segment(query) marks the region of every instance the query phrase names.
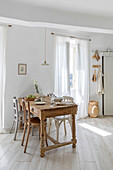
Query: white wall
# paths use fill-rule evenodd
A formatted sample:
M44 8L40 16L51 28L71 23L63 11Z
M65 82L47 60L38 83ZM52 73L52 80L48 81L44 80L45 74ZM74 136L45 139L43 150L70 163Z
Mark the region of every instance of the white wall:
M11 125L13 117L12 102L13 95L14 96L20 97L35 93L33 85L32 80L32 79L36 79L39 83L41 87L44 94L50 92L51 92L52 86L52 66L51 62L52 62L51 56L52 58L51 51L52 53L51 44L51 36L49 36L48 41L49 47L47 44L47 61L50 65L46 67L42 66L41 65L44 59L44 29L40 28L36 28L18 27L13 27L8 29L7 46L7 54L6 58L7 70L6 88L5 115L5 120L4 124L5 128L9 128ZM27 75L18 75L18 63L23 63L27 64Z
M93 54L94 56L94 52L91 51L93 50L104 50L109 49L107 48L113 49L113 35L99 34L94 34L92 35L91 36L91 40L92 40L90 44L90 100L94 100L99 101L99 106L100 110L99 114L102 115L102 97L100 97L96 94L97 90L97 80L96 82L92 82L92 77L94 72L94 68L92 68L92 64L93 65L97 64L96 65L102 64L102 55L107 56L110 54L108 53L99 53L101 58L99 61L97 61L93 59L92 58ZM113 56L113 53L110 53L111 56ZM96 74L98 71L98 69L96 69Z

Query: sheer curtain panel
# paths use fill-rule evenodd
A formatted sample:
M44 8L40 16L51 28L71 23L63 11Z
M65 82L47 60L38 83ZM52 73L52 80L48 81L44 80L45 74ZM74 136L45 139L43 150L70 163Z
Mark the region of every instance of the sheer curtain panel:
M5 89L6 73L6 60L5 56L6 46L6 27L4 26L0 26L0 131L3 127L4 129L4 107L5 93Z
M54 91L55 95L60 96L65 96L72 95L70 96L74 97L74 101L78 104L78 109L77 118L82 118L88 116L88 112L89 92L89 41L85 40L78 40L68 39L64 37L56 36L55 39L55 62L54 60L55 65L54 84ZM70 87L70 69L73 64L73 76L75 76L76 77L75 82L75 88L74 86L72 90ZM69 44L73 44L75 48L75 52L73 58L73 63L70 64L70 51L71 45Z
M55 66L54 83L54 92L56 96L58 96L69 95L70 93L70 88L69 71L69 57L70 51L69 53L70 47L69 39L64 37L56 36L55 37L54 41L55 45Z
M88 116L88 110L89 94L89 41L83 40L79 40L77 41L76 50L76 77L77 75L76 80L76 100L75 98L77 105L78 103L78 111L77 118L82 118Z

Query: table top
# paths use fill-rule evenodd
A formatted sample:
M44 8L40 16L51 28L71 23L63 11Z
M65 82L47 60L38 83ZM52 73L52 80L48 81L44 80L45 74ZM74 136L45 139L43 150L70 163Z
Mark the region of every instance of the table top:
M45 118L53 117L58 116L73 114L77 114L77 105L75 103L69 104L71 103L59 105L53 105L49 102L51 101L46 100L46 104L42 105L36 105L34 101L30 101L30 112L36 116L37 116L41 119L39 120L44 119L45 121ZM19 98L19 103L22 108L22 98ZM27 110L27 106L26 104L26 108Z
M35 107L37 109L42 110L40 111L44 110L42 111L47 110L59 109L62 108L60 109L65 108L77 107L78 106L74 103L72 104L66 103L59 105L57 105L53 104L53 105L49 103L45 102L47 103L43 105L36 105L34 101L30 101L30 103L31 107Z
M47 98L46 103L47 104L41 105L36 105L34 101L30 101L30 112L36 116L38 116L41 120L43 117L43 119L51 117L59 116L63 115L76 114L77 114L77 109L78 111L77 105L74 103L70 103L72 104L68 103L67 105L67 103L60 105L54 105L53 103L53 106ZM22 105L22 98L19 98L19 103L21 107ZM27 106L26 104L26 108L27 110Z
M51 104L49 99L47 96L45 100L46 103L42 105L37 104L39 105L35 104L35 101L30 101L30 105L31 107L35 107L37 109L42 111L43 110L50 110L56 109L60 108L58 109L63 108L67 108L76 107L78 106L74 103L63 103L59 105L58 103L58 105L52 104ZM19 98L19 102L22 107L22 98Z

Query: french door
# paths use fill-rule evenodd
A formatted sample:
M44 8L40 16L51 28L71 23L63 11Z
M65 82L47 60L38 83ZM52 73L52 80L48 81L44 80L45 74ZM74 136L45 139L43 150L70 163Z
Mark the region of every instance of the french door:
M111 56L109 57L104 57L104 115L113 115L113 55L111 58Z

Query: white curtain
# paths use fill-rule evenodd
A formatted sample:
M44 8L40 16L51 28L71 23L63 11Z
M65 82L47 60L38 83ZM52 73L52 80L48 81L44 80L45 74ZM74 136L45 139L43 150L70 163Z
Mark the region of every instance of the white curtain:
M70 47L69 39L64 37L58 36L56 36L54 42L55 40L55 66L54 83L54 92L56 96L58 96L69 95L70 93L70 89L69 72L69 53L70 55L69 48L70 50L69 45Z
M54 84L54 91L55 95L60 96L66 95L70 95L75 97L75 101L78 105L78 111L77 118L82 118L88 116L88 111L89 93L89 41L85 40L73 40L62 37L57 36L56 38L55 36L55 65ZM70 49L70 43L72 43L72 40L75 45L76 49L75 60L76 60L74 65L75 67L75 71L74 73L76 77L76 81L75 90L74 88L72 92L72 88L70 91L70 79L69 75L70 75L69 71L70 71L69 65Z
M6 73L6 61L5 57L6 45L6 27L4 26L0 26L0 129L4 127L4 119L3 121L4 117L4 103L5 93L5 89Z
M83 40L79 40L77 41L76 50L76 74L77 78L76 85L76 102L78 105L78 111L77 118L82 118L88 116L88 110L89 94L89 41Z

